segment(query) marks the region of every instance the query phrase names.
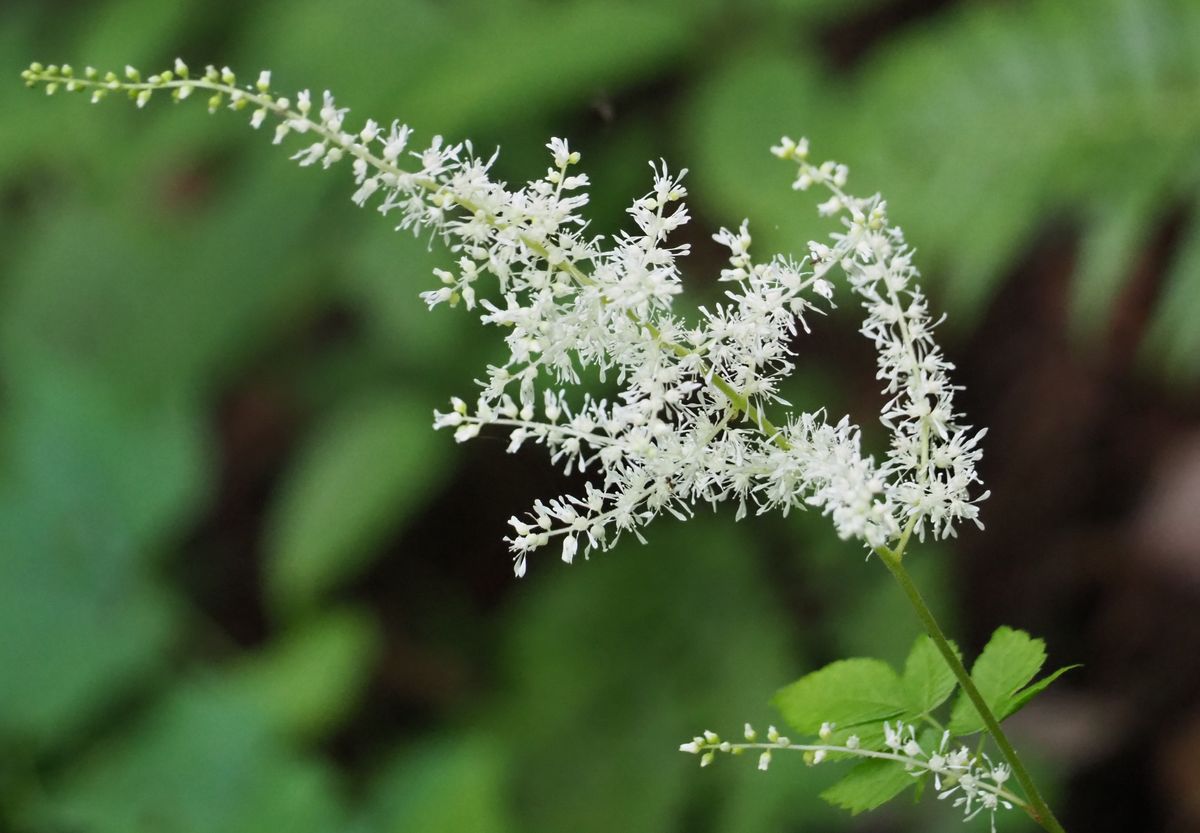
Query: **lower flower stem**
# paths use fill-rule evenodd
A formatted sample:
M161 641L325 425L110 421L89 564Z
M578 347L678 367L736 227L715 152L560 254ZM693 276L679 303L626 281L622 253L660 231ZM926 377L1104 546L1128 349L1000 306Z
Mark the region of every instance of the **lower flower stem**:
M899 584L920 620L962 688L980 715L989 733L1012 769L1014 775L1028 798L1027 812L1048 833L1066 833L1042 796L996 718L945 635L902 562L903 544L894 550L883 547L876 548L875 552Z

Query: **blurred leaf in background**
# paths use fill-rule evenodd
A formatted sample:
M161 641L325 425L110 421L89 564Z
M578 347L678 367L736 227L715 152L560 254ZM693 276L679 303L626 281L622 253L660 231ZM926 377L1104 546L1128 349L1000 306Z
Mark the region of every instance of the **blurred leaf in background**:
M266 552L267 590L272 602L285 612L313 605L336 584L353 574L405 519L421 508L421 499L436 492L448 473L450 447L426 436L429 426L429 409L416 404L417 395L378 396L374 401L349 403L344 413L336 414L301 459L279 499Z
M921 25L904 28L856 59L852 72L833 79L818 55L795 48L795 41L780 36L713 67L695 87L686 133L706 198L725 212L743 210L753 217L788 217L777 174L757 150L770 136L786 131L809 133L817 149L849 163L860 188L877 188L887 196L895 216L922 253L928 274L946 279L945 300L954 317L968 321L979 317L1001 281L1050 223L1073 222L1082 232L1071 302L1073 321L1081 337L1104 338L1139 259L1164 221L1183 213L1185 220L1178 252L1166 276L1145 341L1146 357L1156 368L1194 380L1200 372L1195 328L1182 323L1200 295L1200 282L1188 253L1196 236L1192 206L1200 180L1200 113L1192 104L1200 91L1200 7L1188 0L1106 0L1085 4L1033 0L1019 3L959 3ZM773 247L788 249L811 232L807 224L797 233L792 224L760 230Z

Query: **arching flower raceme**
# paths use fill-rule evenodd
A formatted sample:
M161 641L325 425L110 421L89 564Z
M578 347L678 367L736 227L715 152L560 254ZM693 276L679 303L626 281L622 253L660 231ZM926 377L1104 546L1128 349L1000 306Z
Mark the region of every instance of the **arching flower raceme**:
M689 253L672 235L687 222L685 172L652 163L648 191L628 206L628 230L612 237L592 235L586 219L588 176L578 171L580 156L560 137L546 144L551 162L544 176L514 188L492 177L495 156L478 156L470 142L452 143L438 136L425 148L409 149L410 129L401 123L354 122L329 92L284 97L272 91L269 71L242 87L231 70L209 67L195 78L180 60L171 69L145 78L130 66L123 75L34 64L23 74L27 83L55 91L88 91L94 101L123 92L143 106L159 93L181 101L200 89L213 109L249 110L253 128L272 120L276 144L295 135L302 145L292 156L301 166L349 164L357 188L351 198L391 218L397 228L440 238L454 255L453 268L435 270L438 286L420 294L429 307L462 306L502 332L509 356L486 370L477 392L435 415L434 425L464 442L485 431L506 431L511 452L531 443L543 446L557 465L591 475L583 492L536 502L527 514L512 519L508 541L517 575L523 575L532 552L552 546L565 562L609 546L664 512L686 519L700 503L734 502L737 514L814 507L830 517L839 535L876 549L907 535L947 537L963 519L978 522L977 464L982 433L960 424L947 362L933 338L934 324L902 231L890 224L883 199L846 194L847 169L833 162L810 163L807 143L783 139L773 153L796 165L796 189L820 188L828 195L818 210L841 224L827 240L810 242L804 259L754 260L748 222L713 235L729 252L722 299L689 325L673 308L683 288L678 261ZM876 347L884 400L880 419L891 435L889 451L879 462L861 452L860 429L847 419L791 410L778 392L793 368L792 341L836 295L833 274L839 273L865 312L861 331ZM599 400L584 390L591 376L617 384L617 393Z
M1006 788L1012 772L1006 764L996 764L985 753L973 752L964 744L952 748L950 731L943 731L938 742L921 742L915 726L899 722L883 724L884 749L863 748L856 735L850 735L841 745L831 741L833 725L825 722L813 743L795 743L771 725L761 740L755 729L747 722L744 731L745 742L729 742L710 730L680 745L679 751L700 756L700 766L711 766L719 753L738 755L750 752L757 753L757 769L767 772L776 752L800 752L808 765L817 766L832 756L900 765L914 782L931 780L938 800L952 799L952 805L963 812L964 821L969 821L982 814L988 814L992 833L996 832L995 817L999 810L1011 810L1018 806L1027 808L1026 802Z

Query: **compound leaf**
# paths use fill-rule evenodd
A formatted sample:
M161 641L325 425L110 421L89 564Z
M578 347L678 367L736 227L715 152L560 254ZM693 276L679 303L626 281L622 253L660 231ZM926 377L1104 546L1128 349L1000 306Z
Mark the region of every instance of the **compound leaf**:
M1001 719L1013 710L1006 711L1014 695L1034 677L1044 664L1046 657L1044 641L1031 637L1027 632L1003 626L997 629L972 668L971 677L991 710ZM956 702L951 715L950 730L957 735L974 733L983 729L983 720L964 692Z
M956 679L935 645L929 637L923 634L915 642L906 660L902 682L909 709L917 714L927 714L943 703L952 693L956 685Z
M831 787L821 793L821 797L830 803L856 814L879 807L917 782L910 772L901 763L882 760L867 760L855 766L846 776Z
M858 724L883 721L901 714L906 710L906 697L899 677L888 663L876 659L854 658L834 662L801 678L778 692L773 702L790 726L805 734L816 734L823 722L831 722L844 729Z

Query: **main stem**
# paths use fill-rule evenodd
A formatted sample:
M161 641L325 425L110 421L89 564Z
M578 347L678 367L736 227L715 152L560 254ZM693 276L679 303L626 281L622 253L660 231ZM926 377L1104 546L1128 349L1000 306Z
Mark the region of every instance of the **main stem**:
M875 551L901 587L920 620L962 688L980 715L987 729L1012 769L1013 773L1029 800L1028 812L1041 827L1050 833L1066 833L1042 796L996 718L945 635L932 612L902 564L903 547L907 542L906 536L895 551L882 546Z

